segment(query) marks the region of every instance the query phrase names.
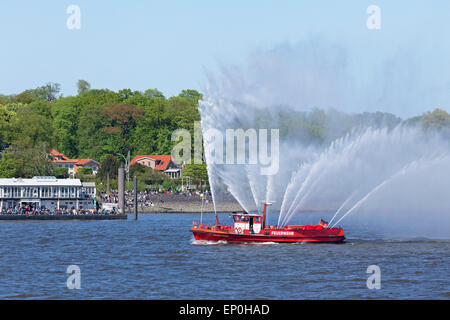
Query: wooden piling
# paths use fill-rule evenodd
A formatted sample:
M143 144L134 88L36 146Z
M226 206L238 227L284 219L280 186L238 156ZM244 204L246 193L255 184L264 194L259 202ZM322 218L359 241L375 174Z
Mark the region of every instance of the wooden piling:
M137 197L138 191L137 182L137 178L138 177L134 176L134 220L137 220L138 218L138 195Z
M125 180L124 167L120 166L118 170L118 209L120 213L121 214L125 214Z

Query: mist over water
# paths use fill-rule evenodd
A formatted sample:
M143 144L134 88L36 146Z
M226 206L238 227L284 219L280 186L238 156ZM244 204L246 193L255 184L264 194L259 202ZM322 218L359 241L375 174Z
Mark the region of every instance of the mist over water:
M225 135L225 129L280 129L279 170L275 175L260 175L261 164L226 164L215 161L217 143L212 139L204 138L205 156L213 194L228 189L247 212L261 210L263 201L273 202L272 209L280 212L278 222L280 226L288 225L291 219L309 211L326 211L335 213L331 225L364 224L390 237L450 237L450 153L449 140L436 132L424 131L420 123L410 124L392 114L375 112L397 110L409 105L416 108L421 104L424 111L435 101L450 102L448 93L437 91L450 78L441 74L434 83L428 72L421 72L428 66L411 54L400 60L398 55L368 60L366 65L355 57L352 51L327 41L315 39L292 46L284 45L270 51L254 54L246 67L223 67L218 74L209 74L204 97L200 104L203 134L212 128ZM417 74L417 82L410 80Z
M363 132L337 140L314 161L292 174L299 179L287 186L293 192L286 192L283 202L287 204L280 213L279 224L284 226L294 216L308 210L333 211L337 213L332 225L336 223L360 223L369 224L380 230L390 229L396 234L403 233L407 230L415 230L412 236L447 236L450 231L450 203L448 195L450 172L450 156L447 142L435 135L424 135L422 129L398 126L392 130L382 129L368 129Z

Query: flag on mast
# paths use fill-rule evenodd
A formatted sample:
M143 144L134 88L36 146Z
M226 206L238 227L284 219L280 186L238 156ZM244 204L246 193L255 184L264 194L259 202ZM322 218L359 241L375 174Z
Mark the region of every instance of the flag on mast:
M324 228L328 227L328 222L327 222L322 219L320 219L319 225L323 226Z

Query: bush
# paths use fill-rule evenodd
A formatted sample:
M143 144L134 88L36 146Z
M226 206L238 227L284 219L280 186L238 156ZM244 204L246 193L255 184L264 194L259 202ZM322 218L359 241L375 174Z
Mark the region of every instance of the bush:
M137 183L138 191L145 191L147 187L147 185L142 181L141 181L138 179ZM130 191L134 190L134 181L130 179L131 180L128 184L128 182L125 183L126 187L126 190L130 190Z
M131 166L130 167L130 181L135 175L138 179L138 181L141 181L146 184L150 185L163 183L163 182L171 179L164 173L142 165L136 163Z
M88 174L78 177L84 182L95 182L96 180L96 176L92 174Z
M92 175L93 173L93 171L91 167L80 167L77 172L77 176Z
M54 171L55 173L55 177L59 179L61 179L68 178L69 176L68 168L58 167L56 167Z
M171 191L169 190L175 191L176 189L176 183L175 185L174 181L170 180L165 180L162 184L162 190L167 191Z

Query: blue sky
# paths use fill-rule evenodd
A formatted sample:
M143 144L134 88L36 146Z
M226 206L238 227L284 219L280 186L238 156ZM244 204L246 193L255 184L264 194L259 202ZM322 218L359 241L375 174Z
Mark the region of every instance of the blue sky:
M450 4L446 1L435 1L431 3L422 1L379 1L375 0L335 1L257 1L213 0L170 1L108 0L38 1L2 0L0 4L0 31L2 47L0 51L0 94L10 94L36 87L50 81L61 83L63 95L76 94L76 80L83 79L89 81L93 88L109 88L115 90L123 88L142 90L149 88L158 88L167 96L175 95L186 88L201 89L205 79L205 69L214 70L219 63L245 64L249 56L256 50L267 50L284 43L294 44L312 35L319 35L353 49L363 55L380 55L392 53L404 45L413 49L437 46L442 54L449 48L448 39L450 28ZM367 7L372 4L381 7L382 30L368 30L366 26ZM66 10L73 3L81 8L81 30L68 30L66 26L67 15Z

